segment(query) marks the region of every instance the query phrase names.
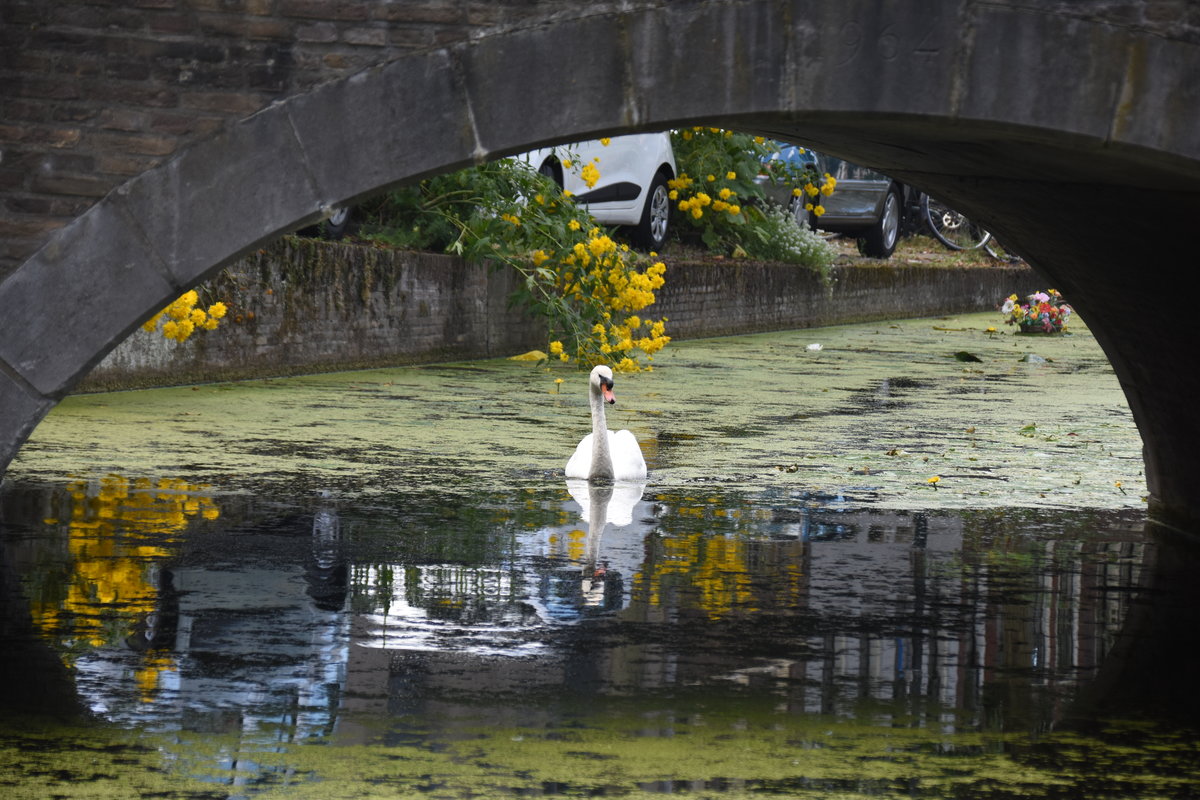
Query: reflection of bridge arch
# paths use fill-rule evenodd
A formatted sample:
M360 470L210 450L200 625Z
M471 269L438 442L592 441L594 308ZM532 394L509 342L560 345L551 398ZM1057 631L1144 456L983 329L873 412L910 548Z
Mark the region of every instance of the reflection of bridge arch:
M318 217L332 206L398 183L539 144L609 132L657 129L699 121L790 138L885 169L948 200L996 230L1081 309L1120 377L1146 445L1147 479L1162 510L1196 518L1191 461L1200 444L1200 423L1193 411L1195 370L1179 370L1174 353L1193 351L1200 336L1189 324L1191 305L1183 292L1157 291L1172 281L1180 239L1200 215L1200 106L1188 94L1200 62L1200 46L1170 28L1072 16L1031 5L974 7L953 3L780 4L771 0L730 0L557 17L538 27L504 31L448 47L415 53L270 106L125 183L57 233L0 285L0 460L5 465L49 408L150 313L241 254ZM1130 307L1153 297L1153 308Z

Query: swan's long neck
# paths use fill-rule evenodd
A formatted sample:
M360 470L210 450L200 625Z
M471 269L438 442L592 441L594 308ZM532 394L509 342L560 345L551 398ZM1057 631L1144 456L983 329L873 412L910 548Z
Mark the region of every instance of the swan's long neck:
M612 480L614 475L604 405L604 400L599 385L593 383L590 394L592 425L592 451L591 466L589 472L589 479L603 479Z

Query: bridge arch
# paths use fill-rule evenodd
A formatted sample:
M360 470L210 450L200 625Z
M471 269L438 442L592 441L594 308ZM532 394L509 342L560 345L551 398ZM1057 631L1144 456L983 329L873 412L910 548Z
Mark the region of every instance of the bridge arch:
M0 468L7 464L46 412L111 349L171 298L282 233L318 219L332 207L392 186L546 143L697 123L712 124L798 141L874 166L934 193L988 224L1075 304L1096 334L1120 379L1145 443L1147 478L1158 513L1187 525L1200 521L1193 454L1200 450L1200 419L1193 411L1200 379L1187 361L1200 335L1190 323L1191 297L1174 290L1192 258L1189 236L1200 211L1200 41L1051 2L973 3L962 0L824 3L775 0L715 0L578 11L400 58L280 101L222 129L117 188L48 240L0 285Z

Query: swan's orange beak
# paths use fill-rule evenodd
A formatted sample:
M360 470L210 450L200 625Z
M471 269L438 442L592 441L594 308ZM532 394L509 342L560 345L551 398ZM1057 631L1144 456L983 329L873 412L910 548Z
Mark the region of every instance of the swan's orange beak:
M603 396L606 402L610 404L615 404L615 396L610 385L602 383L601 385Z

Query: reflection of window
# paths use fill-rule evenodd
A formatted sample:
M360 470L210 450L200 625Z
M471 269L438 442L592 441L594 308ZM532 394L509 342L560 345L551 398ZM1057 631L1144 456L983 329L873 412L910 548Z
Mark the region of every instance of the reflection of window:
M827 158L826 169L839 181L848 180L882 180L881 176L872 169L839 159L833 158Z

